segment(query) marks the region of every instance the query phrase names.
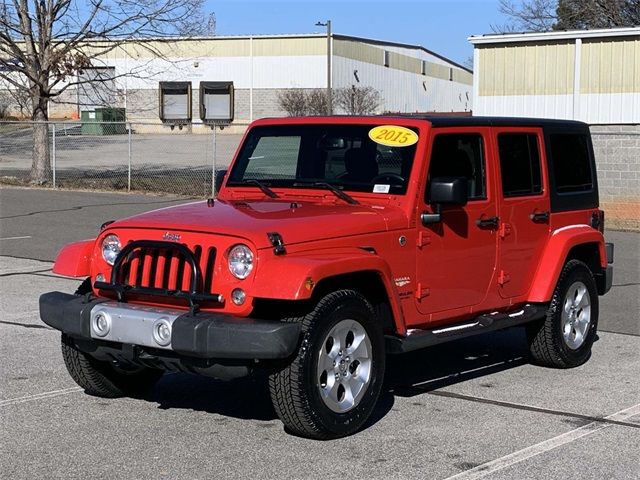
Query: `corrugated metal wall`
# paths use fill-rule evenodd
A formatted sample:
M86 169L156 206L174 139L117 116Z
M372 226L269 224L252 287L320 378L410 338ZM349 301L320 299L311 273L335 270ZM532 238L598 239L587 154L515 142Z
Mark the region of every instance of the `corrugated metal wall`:
M546 44L518 45L508 44L479 49L482 74L479 79L480 96L520 95L564 95L573 93L575 43L566 43L552 45Z
M433 112L470 111L472 107L472 74L454 64L421 49L369 43L365 41L336 38L333 43L333 88L349 88L353 85L362 87L371 86L380 92L383 102L380 110L395 112Z
M578 38L548 41L501 43L497 37L495 43L483 43L476 45L476 79L474 105L474 113L478 115L527 116L574 119L594 124L613 124L640 123L640 35L599 38Z

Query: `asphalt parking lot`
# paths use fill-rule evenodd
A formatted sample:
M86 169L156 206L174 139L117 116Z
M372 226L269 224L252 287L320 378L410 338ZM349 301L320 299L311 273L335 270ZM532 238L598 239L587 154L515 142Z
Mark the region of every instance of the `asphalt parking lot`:
M362 432L338 441L316 442L287 435L272 409L263 376L227 382L182 374L166 375L147 399L103 399L86 396L69 377L62 362L58 334L38 319L38 295L51 290L73 292L80 281L51 275L52 262L59 247L68 242L93 237L104 221L189 200L182 198L0 188L0 437L0 470L2 478L308 478L346 477L350 478L517 479L581 478L639 479L640 473L640 234L608 231L607 238L617 244L613 291L601 299L600 331L590 362L574 370L545 369L528 364L523 330L516 328L495 334L468 339L391 359L383 395L373 418Z

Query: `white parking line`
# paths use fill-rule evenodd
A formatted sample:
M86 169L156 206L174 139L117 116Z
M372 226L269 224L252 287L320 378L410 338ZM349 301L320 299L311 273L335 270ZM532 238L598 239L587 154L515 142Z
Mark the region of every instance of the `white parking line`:
M591 423L531 446L492 461L483 464L455 475L447 478L446 480L473 480L482 478L490 474L543 453L559 447L606 428L613 426L612 424L601 422L591 422ZM609 420L624 421L635 416L640 415L640 403L606 417L605 418Z
M31 236L16 236L14 237L0 237L0 240L11 240L28 239L33 237Z
M72 387L64 389L58 390L31 395L10 399L0 401L0 408L3 407L27 402L40 400L82 391L82 388L78 387Z

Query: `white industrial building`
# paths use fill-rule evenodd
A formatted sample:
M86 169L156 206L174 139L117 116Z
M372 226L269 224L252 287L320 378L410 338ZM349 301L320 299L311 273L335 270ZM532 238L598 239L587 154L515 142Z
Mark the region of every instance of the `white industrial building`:
M129 121L160 121L161 92L164 88L169 100L165 105L174 115L179 109L193 123L200 122L200 103L206 101L200 93L201 86L233 84L234 124L243 125L259 117L284 115L277 102L278 92L288 89L326 89L330 67L332 89L370 86L379 91L381 98L379 112L469 112L472 108L472 71L422 47L334 34L329 42L324 34L299 35L234 36L188 39L157 39L127 44L112 50L81 75L90 76L113 77L114 81L98 86L94 92L89 88L68 90L60 102L52 106L52 116L60 118L78 115L79 111L105 105L124 108Z

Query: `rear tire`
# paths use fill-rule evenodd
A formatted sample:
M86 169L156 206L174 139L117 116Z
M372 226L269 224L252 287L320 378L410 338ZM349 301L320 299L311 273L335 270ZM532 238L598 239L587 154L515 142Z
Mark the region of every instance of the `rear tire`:
M62 334L61 341L62 354L67 369L70 375L77 384L84 389L87 394L100 397L113 398L128 396L138 397L143 395L151 389L164 373L160 370L143 367L127 368L118 366L114 363L99 361L78 349L73 339L66 334Z
M361 428L373 411L381 390L385 367L385 351L382 325L378 320L370 303L360 294L351 290L339 290L323 297L312 312L302 318L288 319L302 323L302 343L296 356L288 366L270 376L269 383L272 402L275 410L289 432L303 437L315 439L331 439L349 435Z
M527 325L527 333L531 355L535 363L544 366L556 368L572 368L583 364L590 358L592 346L596 336L598 319L598 295L595 281L592 273L586 264L578 260L571 260L565 264L558 281L545 320Z

